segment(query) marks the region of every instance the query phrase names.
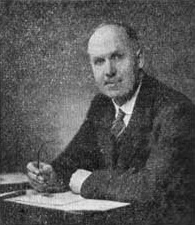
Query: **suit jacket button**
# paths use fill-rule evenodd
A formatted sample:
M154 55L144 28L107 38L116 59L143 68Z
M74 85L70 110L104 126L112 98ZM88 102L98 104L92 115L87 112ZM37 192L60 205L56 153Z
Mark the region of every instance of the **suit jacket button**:
M103 153L104 153L104 149L100 149L100 152Z

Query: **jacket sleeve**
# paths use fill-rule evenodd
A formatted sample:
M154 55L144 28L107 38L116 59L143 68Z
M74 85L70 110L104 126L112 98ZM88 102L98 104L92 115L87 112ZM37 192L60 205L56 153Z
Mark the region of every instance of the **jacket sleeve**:
M79 168L85 169L91 171L92 171L98 167L98 154L97 156L98 149L97 140L94 128L93 121L94 109L95 111L94 104L95 99L92 103L85 120L81 126L79 130L72 140L62 153L52 162L52 166L57 175L58 180L66 186L68 186L70 179L71 175Z
M134 174L130 169L121 174L117 174L117 172L113 170L104 170L94 171L85 181L82 186L81 191L81 196L88 198L106 199L130 202L134 200L135 201L143 202L149 199L160 198L167 192L174 193L177 189L177 194L188 191L188 195L191 189L193 165L193 157L195 134L195 127L193 119L194 108L184 105L185 106L177 105L165 106L156 117L154 121L149 144L146 148L149 148L150 154L145 166Z

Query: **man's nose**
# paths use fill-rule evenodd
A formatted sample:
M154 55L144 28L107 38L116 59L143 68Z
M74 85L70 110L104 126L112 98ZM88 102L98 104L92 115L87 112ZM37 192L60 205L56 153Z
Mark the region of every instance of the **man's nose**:
M115 76L116 74L116 68L114 64L109 60L107 60L105 66L105 75L110 78L111 77Z

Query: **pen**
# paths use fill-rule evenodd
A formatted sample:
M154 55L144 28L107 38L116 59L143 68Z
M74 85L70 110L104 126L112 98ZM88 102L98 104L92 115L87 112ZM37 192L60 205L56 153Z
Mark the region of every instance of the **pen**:
M44 144L43 142L38 150L37 159L37 167L39 170L40 166L40 156L42 149L44 145Z
M40 166L40 156L42 149L44 145L49 143L54 141L48 141L46 142L41 144L40 148L38 149L37 158L37 167L39 170Z
M23 189L21 190L14 191L3 193L0 194L0 198L1 200L4 199L16 197L23 195L27 194L26 193L26 190Z

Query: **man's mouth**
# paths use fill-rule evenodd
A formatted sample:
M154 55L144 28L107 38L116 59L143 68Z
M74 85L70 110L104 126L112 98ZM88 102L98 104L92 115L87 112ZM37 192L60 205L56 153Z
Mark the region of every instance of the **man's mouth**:
M109 81L105 81L105 86L107 86L111 88L113 88L118 87L118 86L121 82L122 81L120 78L119 80Z

